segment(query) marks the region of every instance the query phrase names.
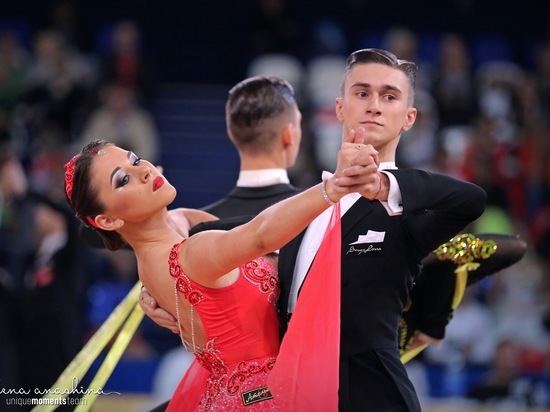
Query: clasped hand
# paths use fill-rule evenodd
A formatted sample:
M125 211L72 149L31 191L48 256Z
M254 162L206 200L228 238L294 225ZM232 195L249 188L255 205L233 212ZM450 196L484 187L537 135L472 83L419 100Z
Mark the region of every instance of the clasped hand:
M334 174L334 186L333 190L339 193L346 193L357 192L366 198L373 199L379 195L386 183L382 175L378 172L379 162L378 152L371 144L363 144L363 140L365 132L364 128L360 128L356 131L352 129L344 138L343 143L339 152L336 170Z

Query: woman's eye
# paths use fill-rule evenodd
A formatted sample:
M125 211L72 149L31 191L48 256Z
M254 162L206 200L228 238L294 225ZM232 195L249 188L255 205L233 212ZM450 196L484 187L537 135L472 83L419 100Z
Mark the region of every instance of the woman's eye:
M130 177L129 174L127 174L118 179L117 186L115 187L119 188L125 185L129 182Z
M142 159L138 157L138 159L137 157L133 163L133 166L135 166L139 165Z

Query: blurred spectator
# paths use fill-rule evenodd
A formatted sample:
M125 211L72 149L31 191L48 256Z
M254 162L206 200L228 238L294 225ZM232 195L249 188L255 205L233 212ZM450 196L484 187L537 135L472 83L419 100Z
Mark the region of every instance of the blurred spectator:
M133 21L125 20L117 23L112 27L106 51L100 51L101 83L106 84L116 83L132 91L140 105L150 109L157 92L157 79L151 58L144 52L143 48L140 27Z
M81 347L83 336L83 294L86 284L79 271L81 245L78 238L77 221L64 203L59 204L29 189L22 165L13 158L3 160L0 172L2 188L2 224L0 228L0 328L0 379L3 388L12 389L23 388L28 391L30 399L36 397L35 390L44 390L50 388ZM31 410L30 405L17 410ZM72 410L71 406L60 410Z
M39 30L55 30L62 36L67 46L77 52L87 54L91 52L91 39L86 22L78 12L77 0L53 0L48 11L44 17L44 20L38 24Z
M550 207L546 206L538 209L531 222L531 237L534 249L540 258L550 263Z
M519 123L521 112L519 104L519 88L523 81L524 73L522 69L514 63L501 61L486 62L477 67L475 74L477 84L478 96L478 100L480 107L480 112L493 120L496 131L496 136L498 143L503 141L512 145L516 144Z
M509 408L534 407L542 407L547 406L547 402L549 398L549 393L542 382L537 382L522 374L523 373L520 362L521 354L521 345L512 339L503 339L498 344L492 357L491 368L487 377L468 391L467 397L501 408L508 408L507 410L513 410Z
M419 68L417 80L417 90L430 90L433 73L433 67L432 62L422 58L419 53L419 39L417 33L405 27L399 26L394 26L386 31L382 40L381 48L392 52L401 59L415 62Z
M469 125L476 117L479 111L477 91L468 49L464 41L460 36L453 34L447 34L441 39L439 58L434 68L434 77L430 91L434 97L438 110L441 128L459 125Z
M337 21L330 18L323 18L313 23L312 27L309 34L310 40L309 39L307 50L304 54L305 60L310 61L320 56L331 55L345 57L348 51L348 43L346 29Z
M95 139L101 138L132 151L142 158L147 159L154 163L159 160L159 144L155 122L151 114L146 110L138 106L133 90L119 84L108 84L103 87L100 97L101 105L90 116L82 131L82 137L78 144L81 148L87 143Z
M517 167L513 168L515 159L509 155L508 146L503 140L499 140L494 120L487 116L480 115L472 125L465 140L465 147L458 159L459 173L462 178L477 184L486 190L488 196L487 205L499 207L504 213L511 213L512 208L511 200L521 204L517 207L522 208L523 196L511 199L509 195L515 186L508 187L505 185L519 175Z
M523 127L519 137L517 156L523 180L523 196L525 204L524 214L518 217L524 219L529 225L536 219L539 212L550 202L550 141L548 137L550 133L550 129L542 123L533 123ZM544 228L539 226L536 230Z
M414 127L409 130L404 132L397 150L397 162L401 167L422 169L425 170L433 170L436 159L438 124L438 115L434 100L429 94L419 89L415 96L415 106L417 109L417 115Z
M62 35L55 31L44 31L37 34L34 44L34 60L29 70L27 85L23 100L25 109L24 114L27 126L32 137L32 146L36 153L53 149L58 149L74 141L79 134L84 120L88 114L93 101L93 87L96 77L91 64L82 56L68 48Z
M547 118L550 114L550 39L548 43L539 47L535 56L535 74L537 79L538 89L542 110Z
M26 78L30 62L30 54L20 45L18 37L12 32L6 31L0 33L0 147L5 148L9 144L13 144L10 128L12 114L18 103L24 90Z
M249 46L254 55L269 53L287 53L297 57L302 54L303 34L301 28L302 26L295 16L291 7L291 2L287 0L261 0L251 2L252 6L252 10L249 18L250 24L248 39Z
M418 41L417 34L413 31L401 26L395 26L390 28L386 31L382 40L381 48L390 51L401 59L413 62L417 62L418 58Z
M305 78L305 87L308 97L308 105L304 117L305 128L306 132L303 141L311 145L310 154L318 170L334 170L336 155L339 149L337 146L341 141L342 125L336 116L335 105L335 99L340 95L341 77L346 65L346 56L334 54L321 54L310 60L307 64Z
M534 73L527 71L525 71L523 76L517 89L519 109L517 115L519 125L525 127L541 125L545 118L545 116L541 102L538 89L538 83Z
M548 306L547 302L548 294L544 289L545 277L548 276L535 253L531 249L522 260L515 265L502 271L498 276L494 277L487 291L487 302L493 311L495 333L502 337L513 336L518 342L535 347L546 348L550 347L550 337L545 330L543 322L543 313Z

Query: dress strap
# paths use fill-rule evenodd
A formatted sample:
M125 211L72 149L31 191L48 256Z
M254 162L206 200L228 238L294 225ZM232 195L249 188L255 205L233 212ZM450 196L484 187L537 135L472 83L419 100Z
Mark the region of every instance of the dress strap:
M174 279L174 290L176 309L176 315L180 337L184 348L188 351L196 353L201 349L197 349L195 338L195 311L194 304L199 303L202 299L202 293L199 291L195 291L190 280L183 271L178 262L179 248L184 241L188 240L185 237L182 241L173 245L169 258L169 270L170 274ZM179 292L183 293L186 299L190 304L191 343L187 342L183 337L183 327L182 329L179 307Z
M194 306L190 303L190 313L191 319L190 317L191 327L191 337L192 341L191 344L183 338L183 329L181 323L179 307L179 295L177 287L177 278L174 281L174 289L176 309L176 315L180 337L183 347L188 351L195 353L197 353L197 349L195 339L194 316Z

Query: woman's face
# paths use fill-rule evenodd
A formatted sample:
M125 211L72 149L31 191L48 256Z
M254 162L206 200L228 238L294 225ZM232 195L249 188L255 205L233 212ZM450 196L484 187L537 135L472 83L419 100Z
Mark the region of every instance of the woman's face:
M94 156L91 169L92 179L92 184L96 187L100 200L105 207L104 215L127 222L138 222L146 219L156 212L168 206L174 199L176 195L176 190L162 175L158 169L149 162L140 158L135 154L112 145L107 145Z

